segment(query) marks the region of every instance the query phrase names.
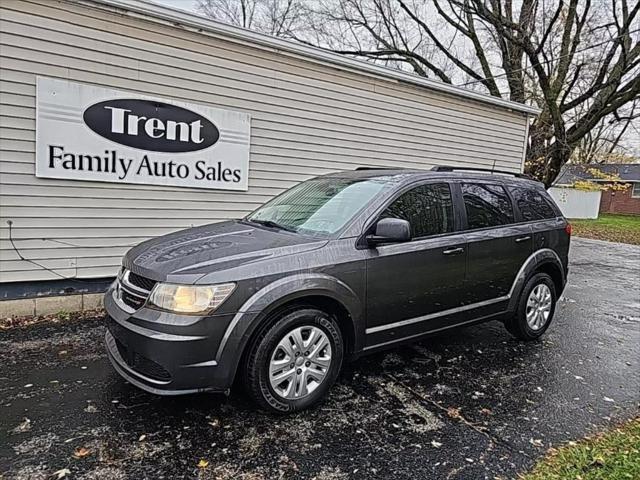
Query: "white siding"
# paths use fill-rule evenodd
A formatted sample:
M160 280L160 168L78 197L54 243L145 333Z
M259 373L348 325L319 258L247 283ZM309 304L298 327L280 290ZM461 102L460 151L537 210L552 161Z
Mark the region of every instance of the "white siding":
M4 0L0 4L0 276L1 282L56 279L56 275L28 262L20 260L8 241L7 219L13 221L13 239L23 255L65 276L91 277L115 275L122 253L141 240L182 228L242 216L282 190L313 176L362 165L428 167L434 164L465 164L521 171L527 120L525 114L377 76L342 70L300 56L197 33L145 19L123 16L105 9L67 2ZM252 116L249 191L235 192L43 179L34 177L35 147L35 83L37 75L59 78L247 112Z

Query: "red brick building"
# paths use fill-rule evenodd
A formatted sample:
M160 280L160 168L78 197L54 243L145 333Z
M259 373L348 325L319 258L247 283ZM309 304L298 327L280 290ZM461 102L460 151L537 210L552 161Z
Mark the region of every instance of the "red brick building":
M634 164L606 164L566 165L561 172L553 186L572 186L576 180L589 180L598 183L611 183L609 181L598 178L591 173L594 168L607 175L617 175L622 183L630 185L626 190L606 190L602 192L599 213L607 213L640 215L640 163Z

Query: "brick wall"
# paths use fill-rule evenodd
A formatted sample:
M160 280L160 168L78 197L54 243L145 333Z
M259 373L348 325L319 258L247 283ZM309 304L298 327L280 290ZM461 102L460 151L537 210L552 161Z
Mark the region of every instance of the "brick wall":
M608 190L602 192L599 211L602 213L614 213L640 215L640 198L632 198L632 188L630 187L623 191L614 191Z

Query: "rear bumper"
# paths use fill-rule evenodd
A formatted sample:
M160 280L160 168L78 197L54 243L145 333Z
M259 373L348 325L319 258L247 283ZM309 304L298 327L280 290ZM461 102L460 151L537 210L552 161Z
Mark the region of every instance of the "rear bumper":
M105 296L105 307L108 314L105 342L109 358L114 368L122 377L139 388L158 395L176 395L200 392L227 392L233 382L237 361L235 353L219 364L216 358L221 341L234 315L221 315L206 317L181 316L149 309L144 307L134 313L129 313L120 307L109 290Z

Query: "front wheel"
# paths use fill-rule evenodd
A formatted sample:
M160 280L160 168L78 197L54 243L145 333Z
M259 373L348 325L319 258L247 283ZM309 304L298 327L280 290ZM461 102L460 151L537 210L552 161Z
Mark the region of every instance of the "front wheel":
M276 323L260 335L253 344L247 358L245 373L245 386L255 401L264 408L280 413L296 411L309 407L322 399L336 380L343 360L343 343L340 330L334 318L323 311L312 308L303 308L283 315Z
M544 273L537 273L530 278L525 285L522 292L515 315L506 321L506 327L513 335L522 340L528 341L537 339L546 331L550 324L554 314L557 300L555 286L550 276Z

